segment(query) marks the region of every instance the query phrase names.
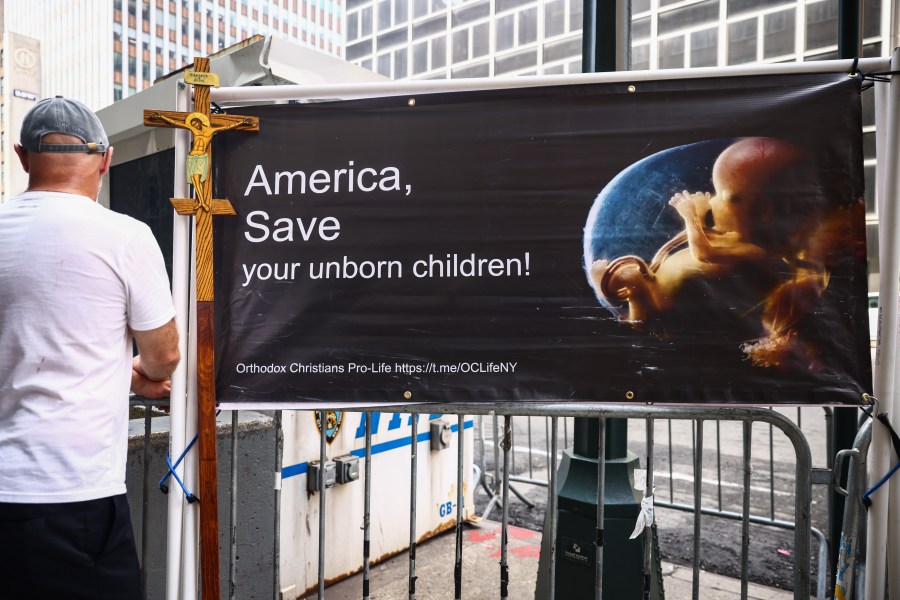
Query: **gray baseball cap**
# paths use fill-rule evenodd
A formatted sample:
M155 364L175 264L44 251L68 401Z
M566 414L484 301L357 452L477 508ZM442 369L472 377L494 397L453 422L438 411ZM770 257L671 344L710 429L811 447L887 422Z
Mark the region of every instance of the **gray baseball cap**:
M36 152L105 153L109 146L108 138L96 114L79 101L56 96L39 101L26 115L21 128L20 144L29 151ZM58 133L78 137L84 144L47 144L42 142L43 136L51 133Z

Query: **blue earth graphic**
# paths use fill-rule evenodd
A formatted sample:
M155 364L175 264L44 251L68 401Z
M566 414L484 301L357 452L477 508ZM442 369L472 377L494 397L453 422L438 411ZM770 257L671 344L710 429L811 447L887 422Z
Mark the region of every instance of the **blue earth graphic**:
M684 229L683 221L668 203L675 193L684 190L691 192L714 192L711 178L712 167L719 154L733 142L734 138L723 138L693 143L667 149L642 159L623 170L600 191L590 210L585 228L584 243L584 256L586 273L592 263L599 259L611 260L626 255L639 256L649 263L660 247ZM606 298L598 295L599 302L617 315L621 313L620 306L610 304Z

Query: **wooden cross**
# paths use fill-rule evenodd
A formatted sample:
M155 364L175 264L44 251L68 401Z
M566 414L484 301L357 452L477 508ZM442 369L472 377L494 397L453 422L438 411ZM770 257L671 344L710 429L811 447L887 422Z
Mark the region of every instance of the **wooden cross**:
M187 158L187 180L193 185L195 199L170 199L178 214L195 216L195 251L196 255L198 423L200 504L201 588L203 599L220 599L219 566L218 495L216 453L216 418L214 334L214 303L212 217L216 215L236 215L229 200L212 199L211 161L212 137L223 130L258 131L258 118L219 114L210 115L209 86L218 84L217 77L209 72L209 58L194 58L194 72L188 71L184 79L194 86L194 113L144 110L144 125L156 127L178 127L192 132L192 147Z

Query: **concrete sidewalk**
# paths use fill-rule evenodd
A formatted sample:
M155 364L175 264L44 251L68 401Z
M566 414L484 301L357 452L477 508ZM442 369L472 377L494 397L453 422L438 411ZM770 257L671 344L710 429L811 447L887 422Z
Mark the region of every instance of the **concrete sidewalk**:
M463 597L467 600L492 600L500 598L500 523L493 521L483 521L476 524L467 524L464 529L463 558ZM416 599L421 600L454 600L455 533L451 531L416 546ZM514 600L530 600L534 598L541 539L540 532L510 526L508 530L509 599ZM370 600L404 600L408 598L409 560L406 552L370 568ZM663 563L662 568L666 600L683 600L692 598L692 568ZM700 595L701 600L738 600L740 596L740 581L700 571ZM362 598L362 575L358 574L326 589L326 600L358 600ZM788 600L793 598L793 593L750 583L747 597L752 600ZM562 589L557 588L556 595L557 600L582 600L572 598ZM315 599L316 593L304 598Z

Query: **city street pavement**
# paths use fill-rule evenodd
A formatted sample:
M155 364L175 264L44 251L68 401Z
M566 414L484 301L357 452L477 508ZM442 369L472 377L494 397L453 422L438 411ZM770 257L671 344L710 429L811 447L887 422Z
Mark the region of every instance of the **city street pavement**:
M500 523L493 521L465 525L463 551L463 597L467 600L486 600L500 598ZM452 600L454 596L455 533L451 531L416 546L416 598L420 600ZM539 532L510 526L508 535L509 595L510 600L532 600L534 596L540 550L541 536ZM370 600L402 600L408 598L409 561L406 552L370 568ZM740 581L701 571L699 597L704 600L738 600L741 596ZM680 600L692 598L692 568L664 563L662 569L666 600ZM359 600L362 596L362 575L358 574L325 589L326 600ZM752 600L787 600L793 598L793 593L750 583L747 597ZM560 600L578 600L567 594L565 588L557 588L555 597ZM313 599L318 596L314 593L304 598Z

